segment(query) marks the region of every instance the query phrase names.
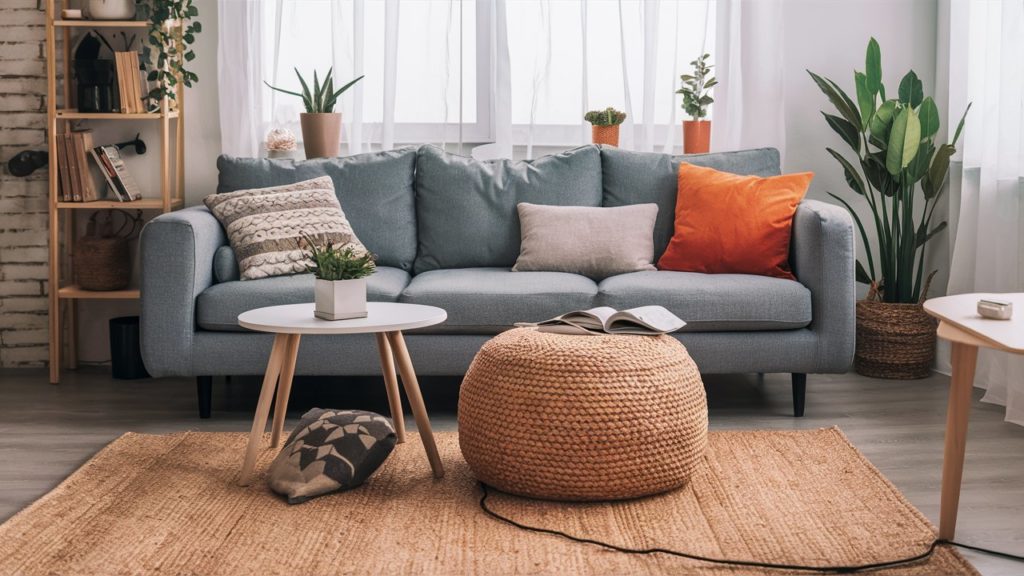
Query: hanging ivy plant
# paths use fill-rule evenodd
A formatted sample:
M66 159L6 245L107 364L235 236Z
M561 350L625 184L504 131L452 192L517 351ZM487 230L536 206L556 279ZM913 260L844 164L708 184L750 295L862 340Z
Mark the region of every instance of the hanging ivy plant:
M202 31L201 24L197 19L199 12L192 0L141 0L138 6L140 14L149 21L147 41L143 46L143 58L150 68L146 80L156 83L147 96L150 102L160 102L164 97L173 102L176 98L176 88L179 81L187 87L192 87L193 83L198 81L198 75L186 68L187 63L195 59L195 54L192 48L196 35Z

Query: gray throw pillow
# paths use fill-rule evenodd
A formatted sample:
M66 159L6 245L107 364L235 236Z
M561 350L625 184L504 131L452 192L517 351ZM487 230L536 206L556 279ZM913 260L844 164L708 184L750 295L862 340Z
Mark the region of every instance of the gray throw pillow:
M239 265L241 279L246 280L306 272L307 259L299 242L304 234L323 242L330 242L339 247L350 246L359 253L367 251L353 231L335 195L331 178L323 176L302 182L274 187L214 194L206 197L204 202L224 228Z
M289 504L296 504L324 494L351 489L359 486L384 462L396 444L395 431L389 419L376 413L356 410L332 410L315 408L304 415L271 465L268 474L268 482L272 490L287 497Z
M615 207L546 206L520 202L517 207L521 225L521 252L512 270L517 271L547 271L576 273L598 280L614 275L632 272L653 270L654 242L653 237L658 208L657 204L639 204Z

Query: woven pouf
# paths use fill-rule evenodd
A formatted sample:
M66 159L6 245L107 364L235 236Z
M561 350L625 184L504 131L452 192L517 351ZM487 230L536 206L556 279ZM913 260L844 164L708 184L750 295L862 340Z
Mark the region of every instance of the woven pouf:
M708 424L705 391L697 368L680 342L669 336L573 336L539 332L532 328L519 328L497 335L479 350L462 383L458 407L459 443L465 458L478 480L508 493L543 499L579 501L627 499L664 492L686 484L697 467L703 464Z

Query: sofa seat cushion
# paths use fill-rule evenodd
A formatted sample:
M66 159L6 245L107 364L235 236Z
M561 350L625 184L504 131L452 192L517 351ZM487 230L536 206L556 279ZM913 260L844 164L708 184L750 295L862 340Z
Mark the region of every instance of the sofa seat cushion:
M689 272L659 271L649 272L644 271L609 277L599 284L598 304L623 309L645 305L661 305L688 323L680 332L757 331L799 329L809 325L812 319L811 292L797 281L762 276L735 274L708 274Z
M460 269L435 270L415 276L400 296L401 302L438 306L448 311L447 323L423 331L474 334L496 334L510 327L517 322L534 322L544 320L566 312L593 307L598 290L596 282L586 277L565 272L514 272L507 268L468 268Z
M253 280L222 282L211 286L198 295L196 307L197 323L201 329L215 331L246 331L237 324L238 315L248 310L268 306L314 302L314 277L310 273ZM368 301L395 302L409 281L410 277L406 271L396 268L380 266L367 280Z

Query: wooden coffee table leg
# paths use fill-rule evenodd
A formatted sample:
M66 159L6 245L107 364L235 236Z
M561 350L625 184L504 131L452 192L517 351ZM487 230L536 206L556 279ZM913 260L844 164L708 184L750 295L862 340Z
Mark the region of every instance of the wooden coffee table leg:
M286 346L286 350L279 381L272 422L272 437L271 446L275 448L279 445L283 430L292 382L294 376L301 335L297 334L289 334Z
M265 428L268 415L286 352L289 336L284 334L277 334L272 348L259 399L239 480L239 485L246 486L251 482L251 477Z
M404 418L395 368L394 358L385 333L375 333L383 376L385 383L388 400L398 443L405 443L405 433Z
M404 388L411 406L416 424L435 478L442 478L444 474L443 466L438 453L426 410L411 361L401 331L387 332L387 338L394 353Z
M953 539L955 532L965 453L969 411L971 406L971 396L978 352L977 346L953 341L951 354L952 374L948 404L941 491L939 538L949 540Z

